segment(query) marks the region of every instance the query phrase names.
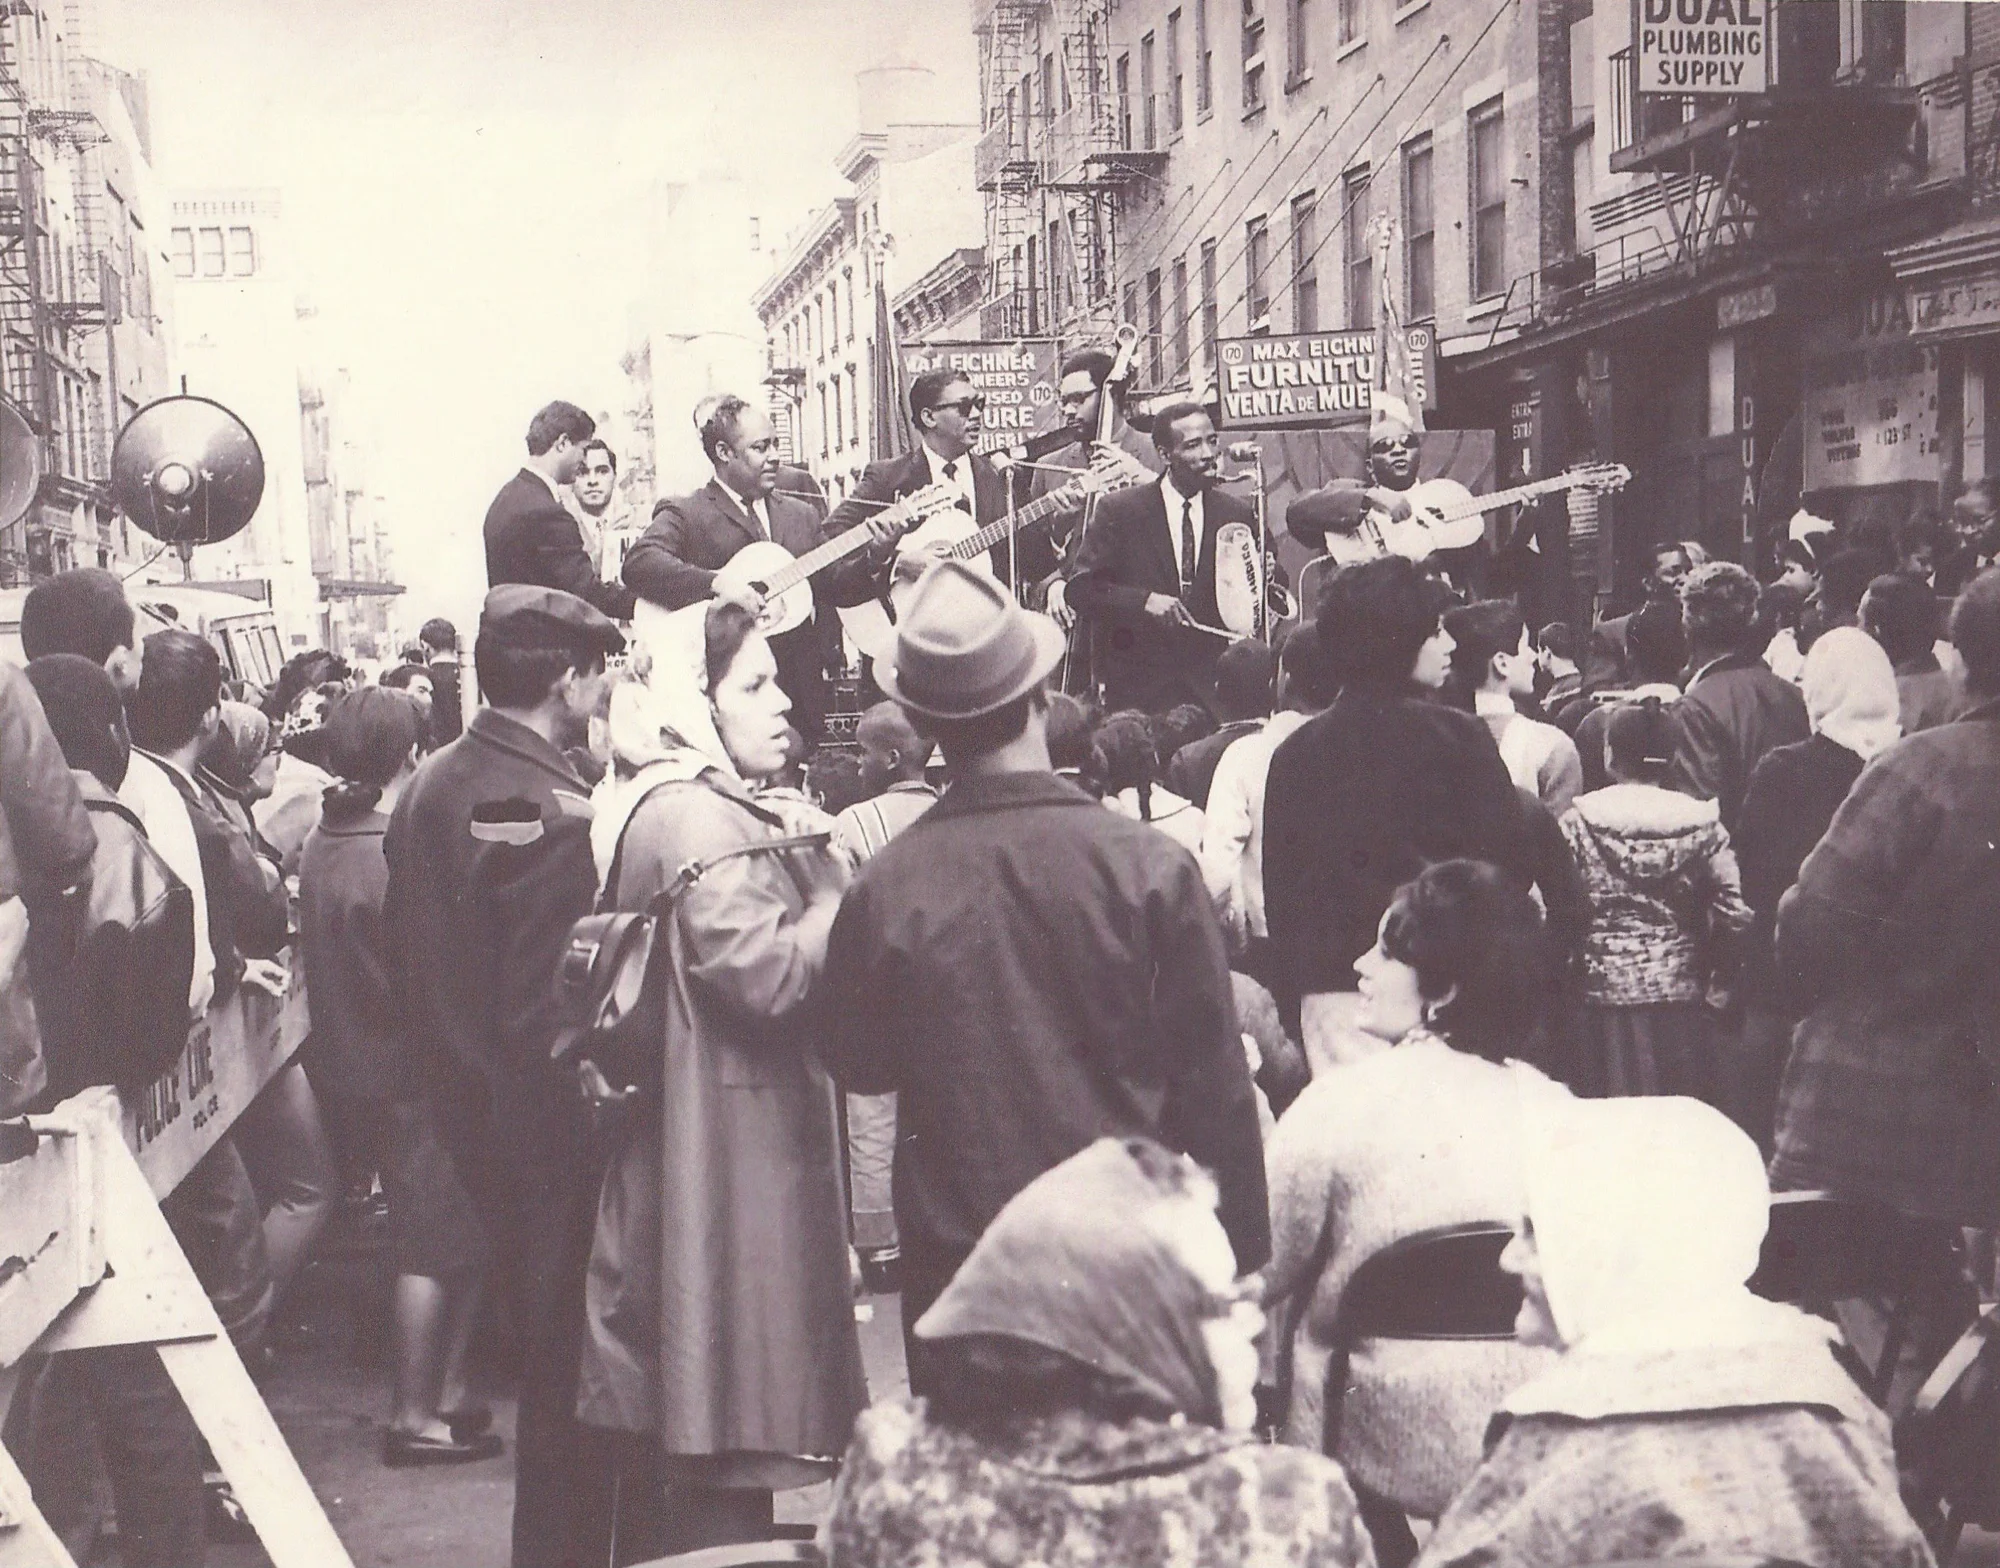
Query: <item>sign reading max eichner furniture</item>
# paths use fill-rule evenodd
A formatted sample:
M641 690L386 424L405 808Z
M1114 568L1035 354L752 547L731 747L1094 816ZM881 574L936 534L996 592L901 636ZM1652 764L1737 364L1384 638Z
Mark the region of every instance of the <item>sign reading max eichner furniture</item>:
M1760 94L1768 90L1769 0L1635 0L1637 91L1642 94L1725 96Z

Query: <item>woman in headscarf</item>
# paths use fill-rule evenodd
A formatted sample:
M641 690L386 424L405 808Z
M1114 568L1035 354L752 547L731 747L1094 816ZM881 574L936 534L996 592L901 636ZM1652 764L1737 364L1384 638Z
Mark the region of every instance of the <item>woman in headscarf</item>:
M263 711L246 703L226 700L220 704L221 723L198 759L208 782L226 802L231 803L241 825L254 832L251 810L255 803L272 795L279 756L271 744L272 726Z
M1147 1140L1104 1138L1037 1178L1002 1208L950 1285L915 1328L936 1354L938 1392L928 1400L878 1405L860 1419L821 1538L831 1568L894 1568L922 1564L1036 1564L1043 1568L1109 1568L1136 1563L1195 1568L1275 1563L1341 1568L1370 1563L1369 1545L1339 1466L1315 1454L1260 1444L1252 1434L1260 1310L1234 1285L1235 1259L1215 1213L1215 1185L1191 1162Z
M1573 1568L1580 1564L1708 1557L1813 1564L1817 1568L1928 1568L1933 1556L1900 1498L1888 1423L1832 1356L1831 1325L1749 1292L1767 1221L1769 1193L1757 1148L1719 1113L1688 1098L1575 1101L1523 1083L1523 1112L1528 1125L1525 1222L1501 1262L1523 1281L1518 1337L1564 1352L1553 1369L1507 1397L1494 1421L1486 1459L1427 1542L1419 1568Z
M1358 1028L1375 1043L1373 1053L1317 1074L1282 1117L1267 1151L1273 1223L1264 1301L1279 1313L1286 1442L1318 1450L1327 1436L1324 1394L1342 1303L1359 1267L1399 1240L1434 1228L1476 1222L1510 1223L1519 1207L1519 1126L1515 1074L1503 1064L1533 1052L1551 979L1542 921L1528 893L1492 865L1457 859L1431 868L1397 891L1381 921L1376 946L1360 959ZM1333 1454L1354 1481L1380 1563L1407 1564L1416 1553L1406 1515L1436 1519L1477 1464L1486 1420L1500 1397L1540 1369L1547 1356L1506 1342L1430 1343L1366 1341L1353 1349Z
M621 781L609 802L607 902L624 911L644 911L664 892L654 968L665 1032L652 1082L606 1084L594 1063L582 1070L599 1103L631 1101L603 1191L589 1273L578 1413L583 1422L623 1435L619 1552L651 1556L764 1537L773 1522L773 1492L829 1479L867 1399L852 1306L834 1087L813 1055L802 1024L845 877L827 846L785 847L786 826L754 797L754 785L784 769L788 705L769 645L740 606L707 602L681 610L650 639L651 675L616 692L609 720Z
M1868 761L1895 743L1900 735L1900 702L1895 673L1887 654L1866 632L1841 627L1818 638L1803 663L1802 684L1813 732L1810 739L1775 749L1760 760L1752 775L1737 827L1736 850L1744 897L1754 916L1745 938L1740 986L1745 1008L1740 1036L1722 1051L1722 1107L1769 1153L1777 1088L1799 1013L1787 1000L1774 965L1773 945L1778 906Z

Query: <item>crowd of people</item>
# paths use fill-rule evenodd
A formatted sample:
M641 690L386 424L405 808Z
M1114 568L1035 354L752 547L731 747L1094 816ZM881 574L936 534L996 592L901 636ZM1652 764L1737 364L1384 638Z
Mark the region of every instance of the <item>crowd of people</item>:
M945 379L912 390L924 452L830 513L782 492L769 422L739 399L712 399L697 422L715 483L661 509L618 584L600 580L562 498L599 442L582 411L551 404L487 522L490 574L464 696L456 629L437 621L373 684L323 649L297 655L266 692L232 686L213 645L177 629L144 640L116 577L76 570L37 585L22 612L26 674L0 668L0 955L22 954L7 995L9 1111L40 1110L88 1085L144 1086L209 1006L305 981L312 1039L164 1205L179 1242L251 1365L337 1204L385 1210L393 1288L393 1395L380 1440L386 1465L484 1464L505 1452L473 1355L484 1324L510 1325L515 1568L631 1562L770 1534L778 1492L834 1483L820 1546L835 1568L939 1562L1520 1565L1728 1556L1821 1565L1931 1564L1929 1499L1904 1493L1888 1415L1848 1371L1857 1321L1753 1294L1774 1193L1829 1192L1891 1212L1961 1268L1961 1311L1994 1285L1963 1238L2000 1227L2000 582L1989 533L1920 519L1886 539L1800 515L1772 582L1680 543L1655 555L1639 609L1577 635L1399 554L1326 571L1281 636L1212 639L1214 532L1238 514L1214 487L1214 428L1191 406L1155 423L1161 477L1136 484L1126 449L1107 531L1045 571L1042 603L1101 632L1084 695L1060 691L1078 642L977 561L898 567L894 494L955 488L977 520L976 402ZM5 1434L50 1522L80 1547L102 1523L99 1460L133 1566L200 1563L209 1517L201 1437L148 1348L48 1356L26 1378ZM832 538L869 530L829 590L842 601L905 588L848 756L827 745L826 628L765 635L763 592L726 574L736 541ZM1498 1325L1399 1335L1394 1269L1423 1267L1433 1244L1487 1249L1446 1295ZM858 1293L897 1290L911 1398L872 1401L855 1320ZM607 1008L598 965L640 922L651 936L640 987ZM1091 360L1071 401L1110 396Z

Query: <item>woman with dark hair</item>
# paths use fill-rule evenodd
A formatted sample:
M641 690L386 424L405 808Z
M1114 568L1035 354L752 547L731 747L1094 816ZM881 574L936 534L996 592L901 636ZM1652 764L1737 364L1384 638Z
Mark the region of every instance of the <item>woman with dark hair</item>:
M1095 794L1099 789L1093 769L1093 741L1099 718L1095 710L1075 697L1062 693L1051 693L1049 700L1047 730L1050 765L1057 775Z
M1618 1095L1688 1094L1713 1101L1719 1091L1713 1027L1705 1000L1752 915L1743 900L1737 864L1716 803L1671 789L1676 744L1672 718L1656 698L1614 709L1607 726L1606 753L1611 785L1580 796L1560 824L1587 890L1592 912L1584 947L1584 997L1577 1085L1587 1093Z
M1439 621L1449 592L1408 560L1390 557L1343 569L1324 586L1316 617L1324 649L1336 658L1341 689L1331 704L1276 749L1267 776L1262 860L1274 985L1282 1005L1298 1007L1303 1042L1317 1070L1367 1042L1353 1027L1356 960L1369 949L1393 892L1430 864L1461 857L1484 859L1526 878L1528 851L1514 786L1491 734L1477 718L1438 703L1433 695L1445 682L1455 642Z
M1204 813L1157 781L1159 771L1152 727L1142 712L1131 710L1112 714L1096 729L1091 767L1104 793L1104 804L1121 815L1150 823L1194 854L1199 852L1203 831Z
M1522 1280L1517 1338L1561 1357L1497 1404L1487 1456L1425 1544L1421 1568L1572 1568L1615 1562L1799 1563L1834 1568L1932 1568L1932 1553L1900 1497L1888 1422L1833 1356L1832 1326L1791 1306L1760 1300L1747 1288L1768 1226L1769 1188L1757 1148L1716 1110L1685 1098L1597 1101L1547 1097L1523 1085L1525 1210L1500 1264Z
M1141 1562L1205 1568L1271 1563L1358 1568L1370 1559L1351 1493L1337 1466L1314 1454L1260 1444L1252 1434L1260 1311L1235 1285L1235 1258L1215 1212L1216 1187L1195 1164L1147 1140L1103 1138L1032 1181L1002 1209L915 1332L936 1355L937 1390L929 1399L876 1405L859 1421L821 1538L831 1568L897 1568L922 1563L1034 1563L1046 1568L1111 1568Z
M664 1028L654 1061L583 1063L586 1090L599 1107L623 1106L590 1261L577 1416L616 1435L622 1471L619 1541L643 1558L767 1536L775 1493L830 1478L867 1398L852 1307L835 1090L811 1046L804 1022L845 880L844 863L823 842L799 845L754 789L786 768L789 705L772 651L747 610L723 601L678 610L648 639L653 663L645 686L629 682L614 692L609 722L614 754L632 774L617 799L606 901L624 912L661 907L654 970Z
M326 791L321 820L308 836L300 855L300 944L313 1006L312 1077L337 1130L348 1170L379 1173L387 1204L391 1251L396 1272L394 1409L383 1442L383 1461L392 1467L465 1463L497 1455L502 1443L487 1430L491 1413L468 1402L465 1363L487 1251L482 1228L456 1169L440 1145L404 1048L381 912L389 875L383 847L390 816L424 749L425 721L415 701L394 690L362 688L336 703L325 726L325 754L339 780Z
M1285 1440L1318 1449L1324 1429L1323 1393L1341 1300L1360 1266L1401 1238L1450 1224L1511 1221L1518 1200L1518 1087L1506 1063L1536 1039L1551 978L1541 918L1527 892L1492 865L1457 859L1430 868L1398 890L1380 922L1375 947L1360 958L1358 1027L1373 1041L1373 1053L1318 1074L1281 1119L1267 1152L1273 1212L1273 1259L1266 1273L1266 1303L1280 1308L1280 1344L1291 1351ZM1544 1364L1544 1355L1507 1343L1379 1342L1354 1350L1336 1453L1361 1498L1380 1563L1408 1563L1416 1548L1404 1514L1435 1519L1477 1465L1487 1416L1503 1396Z

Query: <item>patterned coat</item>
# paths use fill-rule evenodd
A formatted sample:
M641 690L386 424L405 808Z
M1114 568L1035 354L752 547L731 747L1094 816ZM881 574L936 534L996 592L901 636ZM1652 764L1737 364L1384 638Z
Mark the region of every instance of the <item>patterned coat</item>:
M1516 1223L1520 1204L1518 1088L1510 1071L1424 1036L1316 1077L1282 1117L1268 1152L1273 1214L1273 1259L1266 1275L1267 1302L1286 1305L1283 1322L1292 1326L1293 1363L1285 1441L1308 1449L1320 1447L1332 1336L1343 1296L1359 1265L1400 1238L1440 1226L1483 1221ZM1356 1348L1351 1360L1337 1457L1359 1483L1422 1517L1436 1517L1474 1470L1488 1420L1507 1393L1551 1364L1550 1354L1511 1342L1429 1343L1370 1341Z
M1431 1535L1417 1568L1578 1568L1585 1564L1715 1557L1809 1563L1818 1568L1931 1568L1932 1554L1899 1497L1887 1421L1840 1370L1823 1344L1804 1339L1799 1345L1765 1344L1619 1355L1571 1353L1556 1372L1520 1391L1494 1423L1488 1458Z
M2000 854L2000 699L1989 699L1956 721L1905 739L1869 762L1778 910L1776 957L1781 982L1807 1004L1780 1092L1773 1186L1782 1189L1827 1188L1954 1224L1992 1227L2000 1219Z
M1647 785L1621 784L1580 796L1560 824L1590 897L1591 922L1584 949L1587 999L1604 1006L1635 1006L1702 1001L1718 938L1725 941L1748 926L1752 913L1743 901L1737 865L1715 803Z
M1119 1426L1073 1411L978 1437L929 1419L922 1403L875 1406L859 1421L820 1540L831 1568L936 1568L975 1563L1022 1563L1044 1568L1115 1568L1142 1563L1158 1568L1361 1568L1374 1562L1371 1546L1340 1468L1322 1457L1189 1423L1140 1420Z

